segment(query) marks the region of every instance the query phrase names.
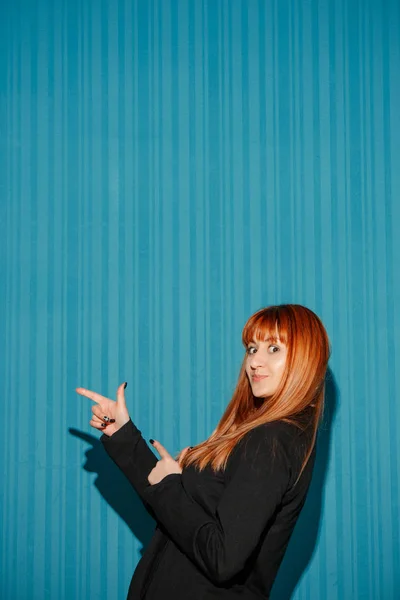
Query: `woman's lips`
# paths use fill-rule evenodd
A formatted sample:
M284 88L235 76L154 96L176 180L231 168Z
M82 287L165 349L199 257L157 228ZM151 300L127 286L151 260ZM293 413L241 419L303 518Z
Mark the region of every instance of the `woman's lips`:
M262 380L268 377L269 376L265 376L253 375L252 378L253 381L257 382Z

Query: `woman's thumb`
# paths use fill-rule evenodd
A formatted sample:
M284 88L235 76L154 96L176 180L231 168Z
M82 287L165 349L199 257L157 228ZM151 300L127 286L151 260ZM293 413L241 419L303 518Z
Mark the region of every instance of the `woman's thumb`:
M183 459L187 453L192 447L188 446L181 450L179 457L179 462L183 460Z
M117 404L121 407L126 407L125 394L125 389L127 385L127 382L125 382L119 386L117 390Z

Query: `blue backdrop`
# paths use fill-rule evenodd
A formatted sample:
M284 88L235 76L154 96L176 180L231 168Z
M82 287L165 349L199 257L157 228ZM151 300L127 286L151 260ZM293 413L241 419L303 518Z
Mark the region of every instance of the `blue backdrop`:
M5 0L0 7L1 199L0 381L2 398L0 555L0 597L5 600L124 600L132 572L155 525L100 446L98 433L89 427L91 402L74 394L75 386L84 386L113 397L118 383L128 380L127 397L132 417L146 437L159 440L173 453L211 434L232 394L243 353L240 340L242 326L252 312L271 303L304 303L323 319L332 343L327 409L312 489L275 586L275 600L395 600L400 588L399 484L400 354L394 347L399 337L400 189L400 8L398 0L29 0Z

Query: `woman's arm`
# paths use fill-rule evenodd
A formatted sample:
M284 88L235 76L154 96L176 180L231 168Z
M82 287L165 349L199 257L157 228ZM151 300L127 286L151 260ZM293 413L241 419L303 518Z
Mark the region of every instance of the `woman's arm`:
M93 391L80 387L76 388L76 392L80 395L88 398L94 402L90 424L94 428L104 431L103 442L110 455L128 477L143 501L147 509L154 518L156 518L152 510L143 497L143 488L149 485L148 475L151 474L151 483L156 483L165 477L165 473L177 472L182 473L178 463L170 456L173 465L164 461L158 461L143 439L140 432L131 422L127 408L124 393L127 383L125 382L118 387L116 401L112 400ZM113 441L107 445L107 440L112 437ZM164 453L168 454L165 449L161 449Z
M131 421L126 405L125 396L126 382L118 386L116 401L112 400L93 391L80 387L76 388L76 392L80 395L88 398L94 402L92 409L93 415L89 425L105 432L101 439L110 456L118 465L126 475L139 495L143 500L143 489L149 485L147 476L157 464L157 458L147 445L140 432Z
M211 517L186 491L181 474L168 474L159 484L146 485L145 480L154 465L141 450L144 441L131 421L111 437L102 436L102 441L111 457L122 470L145 502L152 510L158 522L162 524L178 547L214 582L221 583L230 579L244 568L246 561L257 546L262 535L272 518L289 484L291 471L288 456L280 435L281 425L273 423L257 427L246 436L229 467L231 477L218 504L215 517Z
M111 436L103 434L100 439L109 455L126 476L142 500L145 500L144 495L145 489L149 487L148 475L156 465L158 461L155 455L142 436L140 431L134 424L130 418L130 420Z

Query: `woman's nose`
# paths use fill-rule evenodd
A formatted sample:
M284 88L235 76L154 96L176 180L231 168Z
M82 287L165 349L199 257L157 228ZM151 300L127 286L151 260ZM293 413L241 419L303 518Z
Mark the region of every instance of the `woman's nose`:
M256 368L265 364L265 357L264 357L262 352L258 351L256 353L251 356L250 363L251 368L256 369Z

